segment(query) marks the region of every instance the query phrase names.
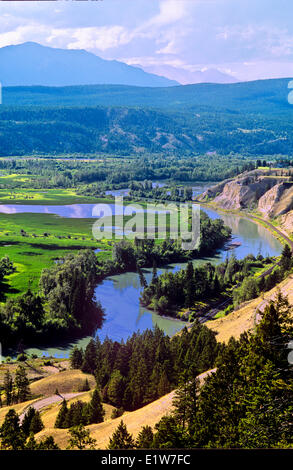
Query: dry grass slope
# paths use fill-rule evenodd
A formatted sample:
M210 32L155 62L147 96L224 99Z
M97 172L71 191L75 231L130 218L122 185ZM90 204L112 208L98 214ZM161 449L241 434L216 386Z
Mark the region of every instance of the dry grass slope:
M41 413L42 420L46 429L54 428L55 422L59 411L61 406L61 402L50 405L42 410ZM71 399L67 401L68 406L77 401L81 401L86 403L90 401L91 397L92 391L90 391ZM105 420L111 419L111 415L114 408L113 406L107 404L103 404L105 412Z
M228 316L207 322L205 326L218 333L217 338L218 341L227 343L232 336L237 340L244 331L253 330L257 314L257 310L263 311L265 306L269 300L273 300L279 288L282 294L288 297L290 304L293 304L293 276L291 275L276 287L269 291L263 296L246 303L243 307L229 314Z
M148 425L152 427L161 419L161 417L169 413L172 409L172 403L174 392L171 392L152 403L136 411L125 413L122 418L110 419L110 412L109 405L104 405L106 412L105 420L103 423L95 424L87 426L91 433L91 436L97 440L97 448L104 449L107 447L110 438L122 419L126 425L129 432L135 437L137 436L142 426ZM47 436L52 435L59 446L63 449L67 448L68 438L68 430L56 429L52 427L47 427L36 436L40 440L41 439ZM49 411L48 414L44 413L43 419L45 423L52 426L53 419ZM52 413L55 417L56 410ZM89 399L85 395L84 399Z
M58 373L37 381L31 384L31 390L33 395L38 396L50 396L55 394L57 388L60 394L65 393L76 392L81 391L81 388L87 378L91 389L95 387L95 380L93 376L89 374L83 374L80 370L68 370Z
M111 420L110 418L113 407L106 404L103 405L106 411L105 420L103 423L95 424L87 426L90 431L92 437L96 439L97 443L97 448L102 449L106 449L109 443L110 438L122 419L126 425L129 432L136 438L143 426L150 425L153 429L155 424L159 422L162 417L171 413L173 408L172 402L175 392L172 392L149 404L142 408L132 412L126 412L122 417ZM67 448L68 438L68 431L53 428L57 413L55 407L41 415L46 428L37 435L39 439L47 436L52 435L59 446L63 449ZM215 370L205 372L199 376L201 385L207 376ZM90 394L89 392L71 400L81 399L85 401L89 400Z

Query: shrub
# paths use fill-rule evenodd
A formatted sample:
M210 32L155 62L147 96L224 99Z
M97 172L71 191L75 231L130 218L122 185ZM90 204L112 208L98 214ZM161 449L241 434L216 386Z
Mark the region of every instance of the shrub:
M121 407L122 408L114 408L111 415L111 419L114 419L119 417L123 415L124 411L125 410Z
M27 355L23 353L19 354L17 357L17 361L21 361L22 362L27 360Z

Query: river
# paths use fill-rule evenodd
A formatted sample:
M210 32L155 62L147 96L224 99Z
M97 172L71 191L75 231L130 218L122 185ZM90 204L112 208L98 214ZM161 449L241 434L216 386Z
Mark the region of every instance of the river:
M137 273L130 272L109 277L96 287L95 292L96 298L100 301L106 312L106 318L101 329L96 332L102 341L106 336L116 341L125 340L135 331L143 331L148 328L152 328L156 325L165 331L169 335L173 335L187 324L179 320L162 317L140 305L139 300L141 289ZM264 256L274 256L279 255L282 249L281 243L265 228L261 225L244 217L222 213L210 209L202 208L211 218L222 218L225 224L232 228L232 243L240 244L232 249L230 243L210 258L194 260L195 265L207 262L220 263L233 251L239 259L251 253L256 256L260 253ZM91 217L93 206L91 203L71 206L28 206L35 212L40 207L39 211L53 213L56 207L56 213L64 217ZM46 356L67 357L74 344L85 347L91 337L87 337L80 340L60 346L51 346L40 348L28 348L27 352ZM187 263L176 263L157 270L160 273L167 270L177 271ZM23 206L15 205L13 207L5 206L6 210L12 213L23 211ZM148 282L151 278L151 269L146 269L145 275Z

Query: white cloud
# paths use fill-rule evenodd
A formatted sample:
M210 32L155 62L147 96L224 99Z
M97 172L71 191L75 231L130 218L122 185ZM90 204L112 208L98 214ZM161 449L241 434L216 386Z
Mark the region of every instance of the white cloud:
M293 4L286 0L278 0L278 5L273 6L273 0L237 0L237 9L234 0L135 0L106 0L102 2L46 2L0 2L0 47L27 41L35 41L45 45L71 49L86 49L104 58L121 60L129 64L139 64L146 67L163 65L183 69L191 72L207 68L217 68L242 79L263 76L291 74L293 54L293 29L291 21L293 10ZM132 8L126 9L125 2L132 3ZM290 3L287 9L280 7Z
M64 47L71 49L78 49L97 50L104 51L111 48L115 48L119 46L128 44L133 38L133 34L122 26L114 25L115 26L93 27L58 29L54 29L47 38L47 42L54 45L57 41L63 43Z
M159 8L159 13L152 18L143 25L143 28L147 28L151 26L161 26L176 22L180 20L186 16L190 2L182 0L178 1L179 0L165 0L160 3Z

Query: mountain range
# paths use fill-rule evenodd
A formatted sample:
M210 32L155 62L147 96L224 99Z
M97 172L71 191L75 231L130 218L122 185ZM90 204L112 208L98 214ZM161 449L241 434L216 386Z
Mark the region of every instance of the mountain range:
M91 53L84 50L67 50L43 46L37 43L31 42L27 42L19 45L12 45L0 48L0 81L3 86L29 86L33 85L52 86L80 85L103 84L114 84L153 87L165 87L177 85L179 83L167 78L146 72L140 68L128 65L122 62L114 60L105 60Z
M289 113L291 119L293 107L288 101L290 77L286 79L274 79L249 82L241 82L233 84L213 84L209 83L168 87L143 87L120 85L99 85L52 87L37 86L25 87L3 87L3 106L26 106L30 105L46 106L116 106L166 109L170 110L179 109L193 113L210 112L218 112L244 114L242 113L273 115L271 114Z
M0 156L15 155L80 153L85 154L101 152L127 155L131 154L156 153L183 155L214 153L225 155L233 154L262 156L281 154L290 156L293 152L293 108L288 101L288 87L289 79L279 79L226 85L214 84L204 84L156 88L147 88L113 85L78 86L74 87L3 87L3 103L0 107Z
M190 71L185 69L164 64L157 65L153 66L140 66L138 63L137 65L147 72L165 76L170 79L175 79L181 84L185 85L186 84L209 83L220 83L224 84L233 83L239 82L239 80L231 75L222 72L217 69L212 68L203 70Z

